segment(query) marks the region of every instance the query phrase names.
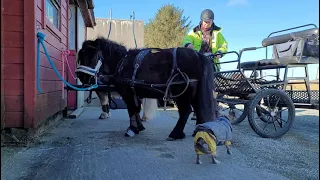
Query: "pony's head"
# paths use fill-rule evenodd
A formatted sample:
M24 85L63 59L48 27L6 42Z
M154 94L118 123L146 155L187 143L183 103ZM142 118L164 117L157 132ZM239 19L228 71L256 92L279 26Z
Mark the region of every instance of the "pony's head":
M84 84L94 84L100 70L102 63L103 56L99 48L100 47L95 46L95 42L91 40L86 40L83 44L81 49L79 50L78 55L78 61L77 59L78 66L76 70L77 77L78 77L80 81Z
M78 53L78 66L76 71L78 77L83 84L94 84L94 82L101 74L106 75L112 75L115 71L118 64L121 59L126 55L127 51L125 47L112 41L106 39L102 37L100 37L95 40L88 40L83 43L82 47Z

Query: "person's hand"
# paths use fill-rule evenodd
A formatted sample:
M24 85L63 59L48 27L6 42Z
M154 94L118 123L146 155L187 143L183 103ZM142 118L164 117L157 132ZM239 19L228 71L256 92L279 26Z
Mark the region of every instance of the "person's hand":
M194 49L194 46L191 44L190 43L187 47L187 48Z
M213 56L217 59L218 59L222 57L222 55L218 53L222 53L219 51L215 53L217 54Z

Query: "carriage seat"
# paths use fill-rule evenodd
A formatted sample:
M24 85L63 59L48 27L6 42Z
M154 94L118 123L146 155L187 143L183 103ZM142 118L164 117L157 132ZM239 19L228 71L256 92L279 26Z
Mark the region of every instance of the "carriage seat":
M244 62L240 64L240 67L246 69L258 69L269 68L266 66L279 66L283 67L289 64L319 64L319 28L313 28L305 30L267 38L262 41L262 47L272 46L273 55L273 59L264 59L256 61Z
M283 67L288 65L289 64L319 64L319 58L309 57L300 57L302 58L295 56L291 57L286 57L275 59L263 59L256 61L252 61L244 62L240 63L240 65L241 69L245 69L249 70L254 69L262 69L268 66L270 66L275 67L275 66L279 67Z

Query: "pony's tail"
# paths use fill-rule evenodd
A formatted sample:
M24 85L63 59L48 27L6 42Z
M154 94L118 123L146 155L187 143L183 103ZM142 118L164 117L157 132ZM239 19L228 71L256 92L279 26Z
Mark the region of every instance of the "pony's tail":
M215 120L216 118L216 108L217 104L215 96L214 98L215 91L214 76L213 65L208 58L199 53L199 57L201 62L202 62L202 68L203 70L198 84L197 93L197 99L198 111L197 116L201 122L197 123L202 123Z
M158 104L157 99L144 98L142 102L143 108L142 107L143 111L143 115L142 118L144 120L149 120L153 119L156 115L156 113L158 109Z

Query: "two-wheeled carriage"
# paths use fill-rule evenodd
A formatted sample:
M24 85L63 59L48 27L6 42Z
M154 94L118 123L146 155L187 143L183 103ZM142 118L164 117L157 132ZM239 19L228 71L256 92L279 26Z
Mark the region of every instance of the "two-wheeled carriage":
M250 125L255 132L262 137L273 138L280 137L288 132L292 126L295 119L295 108L312 108L314 109L319 107L319 90L310 90L310 84L308 68L308 64L319 64L319 29L313 24L306 25L278 31L272 33L262 41L262 47L256 47L244 48L238 53L234 52L239 56L236 61L221 62L221 64L226 63L237 62L238 66L236 70L221 71L215 73L216 92L218 93L217 99L220 105L226 104L228 108L221 108L224 110L228 110L230 115L235 118L231 119L233 124L241 123L247 117ZM266 59L256 61L242 62L240 60L243 52L260 49L258 48L266 48ZM288 72L289 68L302 68L305 72L299 77L289 77ZM293 90L290 86L299 83L305 84L306 90ZM271 35L300 28L304 28L310 26L314 27L299 31L292 32L276 36ZM273 58L268 58L268 49L271 45L273 49ZM270 74L271 71L276 73Z

